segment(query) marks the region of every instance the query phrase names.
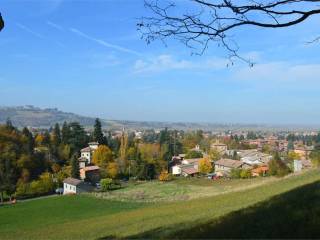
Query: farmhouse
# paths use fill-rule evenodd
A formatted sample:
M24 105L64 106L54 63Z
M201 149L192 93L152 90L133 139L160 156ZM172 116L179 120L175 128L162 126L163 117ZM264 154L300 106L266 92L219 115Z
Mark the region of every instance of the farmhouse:
M245 168L249 168L248 164L247 164L243 162L238 160L226 159L221 159L215 162L215 172L226 173L230 172L233 169Z
M68 177L70 178L66 178L63 182L64 183L63 188L63 194L77 194L82 192L85 190L81 187L83 186L83 182L80 180L74 178Z

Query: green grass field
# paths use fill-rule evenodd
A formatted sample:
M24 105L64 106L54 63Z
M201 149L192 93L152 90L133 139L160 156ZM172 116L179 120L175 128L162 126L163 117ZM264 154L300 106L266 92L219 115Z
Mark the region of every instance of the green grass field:
M204 178L179 178L173 181L167 182L151 181L153 182L144 182L136 184L130 184L119 190L102 193L94 193L93 195L99 198L118 201L154 203L159 202L172 202L189 200L204 197L208 197L223 194L225 193L253 188L261 185L270 183L274 181L278 181L279 179L271 177L266 178L240 179L227 180L223 179L215 181Z
M132 201L118 202L96 198L89 196L71 196L55 197L20 203L14 206L0 207L0 239L75 239L140 238L192 238L219 236L213 232L223 232L224 226L228 226L229 232L234 232L240 234L243 229L248 231L254 224L249 216L255 216L258 222L263 222L261 217L271 209L272 214L267 215L265 222L272 222L277 212L281 215L281 208L285 209L284 213L293 212L297 214L296 219L304 216L305 211L295 211L295 207L305 203L309 212L313 209L311 205L319 200L315 197L318 193L311 195L312 189L319 187L320 173L317 169L303 174L289 177L279 180L274 180L262 185L239 191L231 191L224 194L189 200L183 200L172 202L141 203ZM246 221L249 226L241 229L232 228L236 221ZM320 214L313 214L309 222L318 223ZM178 185L184 186L189 184L182 180ZM290 227L290 218L285 218L288 222L282 222ZM292 205L290 202L296 199L296 203ZM276 218L274 223L280 223ZM253 215L255 212L259 213L257 216ZM200 185L196 181L194 185ZM263 206L271 206L264 209ZM254 239L261 235L255 235ZM299 220L295 220L296 225ZM295 189L302 186L306 187Z

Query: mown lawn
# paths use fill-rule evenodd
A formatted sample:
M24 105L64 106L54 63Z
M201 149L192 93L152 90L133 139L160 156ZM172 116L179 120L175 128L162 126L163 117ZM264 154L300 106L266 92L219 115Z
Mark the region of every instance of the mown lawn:
M169 238L176 237L187 238L200 236L204 237L212 231L210 227L207 232L199 231L220 218L248 208L260 202L265 201L301 186L320 181L320 170L314 170L297 176L293 176L256 187L242 191L227 193L211 197L168 203L157 203L149 204L129 202L111 202L110 200L96 199L86 196L77 196L46 199L23 203L19 203L15 206L0 207L0 239L87 239L110 238ZM190 228L200 235L188 235ZM310 201L307 196L301 203ZM233 228L231 223L228 230L232 232ZM273 221L269 217L265 221ZM291 225L289 221L283 224ZM282 205L287 205L285 200Z

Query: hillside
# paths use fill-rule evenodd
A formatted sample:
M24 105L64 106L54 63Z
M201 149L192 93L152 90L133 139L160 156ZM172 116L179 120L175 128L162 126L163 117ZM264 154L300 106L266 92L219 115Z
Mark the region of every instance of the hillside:
M38 127L49 127L56 123L62 123L65 121L69 122L76 121L81 123L81 124L86 126L94 124L94 118L85 117L72 113L63 112L55 108L51 109L52 108L42 109L32 106L21 106L17 107L0 107L0 123L4 123L9 117L15 126L21 127L25 126Z
M114 201L96 198L88 195L72 196L59 196L20 202L13 206L8 205L0 208L0 236L4 239L30 239L84 239L112 239L203 239L207 238L214 239L238 238L240 237L253 239L262 238L319 238L320 209L318 204L319 194L319 170L312 170L299 175L286 177L254 188L243 190L237 188L230 192L210 197L202 197L190 200L181 199L173 202L141 203L134 201Z
M7 107L0 107L0 123L5 123L9 117L15 126L22 127L26 126L35 127L48 127L52 126L56 123L62 123L65 121L69 122L76 121L85 126L90 127L94 124L95 117L87 117L68 112L64 112L55 108L49 108L43 109L29 105L25 106ZM102 119L103 126L109 129L116 129L120 130L124 127L127 129L162 129L166 127L173 129L184 130L192 130L196 129L211 130L222 130L242 128L257 128L257 125L222 124L206 123L171 122L142 121L118 120L108 120Z
M302 130L317 130L320 126L285 125L247 124L225 123L208 123L202 122L198 123L194 122L171 122L149 121L114 120L105 119L101 119L103 127L109 129L120 130L124 127L127 129L143 130L144 129L162 129L166 128L186 131L189 130L194 130L201 129L207 131L217 131L240 130L253 130L272 131L295 130L295 131ZM64 112L55 108L47 108L43 109L29 105L25 106L5 107L0 107L0 123L5 123L9 117L15 126L21 127L28 126L37 128L42 127L46 128L52 126L56 123L62 123L65 121L69 122L76 121L87 127L92 127L96 116L88 117L68 112Z

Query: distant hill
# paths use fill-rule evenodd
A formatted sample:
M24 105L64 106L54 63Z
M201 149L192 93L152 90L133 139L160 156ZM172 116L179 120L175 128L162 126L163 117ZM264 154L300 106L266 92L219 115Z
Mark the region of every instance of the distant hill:
M72 113L61 111L56 108L49 108L43 109L30 105L25 106L7 107L0 107L0 123L5 123L8 118L12 121L15 126L19 127L30 126L28 127L47 128L57 123L59 123L76 121L87 127L92 127L94 124L95 118L82 116ZM110 129L120 130L124 127L127 129L162 129L166 127L171 129L186 130L202 129L205 130L216 130L236 128L240 125L217 124L207 123L195 123L173 122L138 121L120 120L107 120L101 119L103 127Z
M116 130L121 130L122 128L139 130L148 129L163 129L166 127L170 129L185 130L192 130L201 129L207 131L217 131L240 130L270 130L274 131L285 130L290 130L319 129L320 126L271 125L253 124L235 124L203 123L181 122L167 122L145 121L115 120L100 119L104 128ZM20 127L26 126L40 128L47 128L52 126L56 123L70 122L75 121L86 127L91 127L94 125L95 117L87 117L72 113L60 111L56 108L49 108L43 109L30 105L25 106L9 107L0 107L0 123L5 123L9 117L15 126Z
M9 117L15 126L21 127L25 126L36 127L49 127L57 123L62 123L65 121L70 122L75 121L79 122L83 125L88 126L94 124L94 118L86 117L82 116L72 113L63 112L55 108L41 109L33 106L29 106L7 107L0 107L0 123L4 123Z

